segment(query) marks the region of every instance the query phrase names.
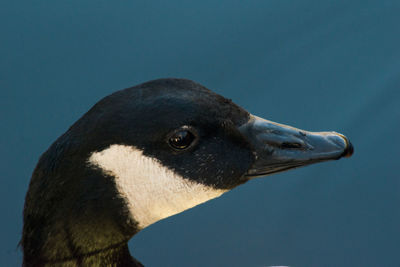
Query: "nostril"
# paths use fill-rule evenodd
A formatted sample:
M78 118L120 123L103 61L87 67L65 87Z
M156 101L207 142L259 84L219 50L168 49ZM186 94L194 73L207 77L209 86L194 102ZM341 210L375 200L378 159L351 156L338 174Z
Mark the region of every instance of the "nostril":
M302 145L299 143L294 143L284 142L280 144L280 148L285 149L298 149L302 148Z

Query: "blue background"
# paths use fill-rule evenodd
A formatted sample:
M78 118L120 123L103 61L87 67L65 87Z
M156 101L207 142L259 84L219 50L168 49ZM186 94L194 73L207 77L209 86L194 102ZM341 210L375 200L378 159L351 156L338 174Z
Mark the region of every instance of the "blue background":
M355 155L349 159L320 164L252 181L215 200L157 223L139 233L129 243L132 254L147 266L257 266L280 265L303 266L400 266L399 246L400 242L400 178L398 174L400 119L400 1L292 1L268 0L178 1L77 0L59 1L27 0L0 0L0 129L1 199L0 266L21 265L21 253L17 248L21 233L23 204L31 173L39 157L51 143L98 100L114 91L159 77L183 77L195 80L234 101L256 115L309 130L335 130L349 136L355 147Z

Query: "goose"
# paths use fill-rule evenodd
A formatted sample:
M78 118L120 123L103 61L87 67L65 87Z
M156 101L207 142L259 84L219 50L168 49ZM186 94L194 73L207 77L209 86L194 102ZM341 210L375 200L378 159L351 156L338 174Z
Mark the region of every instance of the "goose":
M158 221L220 196L226 192L252 179L320 162L352 156L353 147L348 138L336 132L310 132L270 121L251 114L231 101L195 82L185 79L168 78L150 81L133 87L118 91L100 100L49 147L40 158L33 173L26 196L23 215L23 230L21 242L24 266L144 266L130 255L127 243L136 233Z

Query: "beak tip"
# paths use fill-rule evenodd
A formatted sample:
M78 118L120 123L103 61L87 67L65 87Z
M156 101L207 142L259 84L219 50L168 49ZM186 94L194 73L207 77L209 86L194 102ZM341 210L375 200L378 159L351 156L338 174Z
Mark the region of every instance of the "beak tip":
M351 142L347 139L346 138L347 145L342 155L342 157L346 157L347 158L352 156L354 152L354 148Z
M340 156L339 158L343 157L348 158L352 156L354 152L354 148L352 144L348 138L342 134L338 133L335 132L336 135L341 138L345 145L343 152Z

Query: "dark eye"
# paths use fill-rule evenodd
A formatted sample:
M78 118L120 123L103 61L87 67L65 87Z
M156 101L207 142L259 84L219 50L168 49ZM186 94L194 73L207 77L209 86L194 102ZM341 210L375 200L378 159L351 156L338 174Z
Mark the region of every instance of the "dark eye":
M182 150L187 148L192 144L196 137L195 136L192 132L186 129L183 129L176 132L170 137L168 141L171 147L172 147L177 150Z

